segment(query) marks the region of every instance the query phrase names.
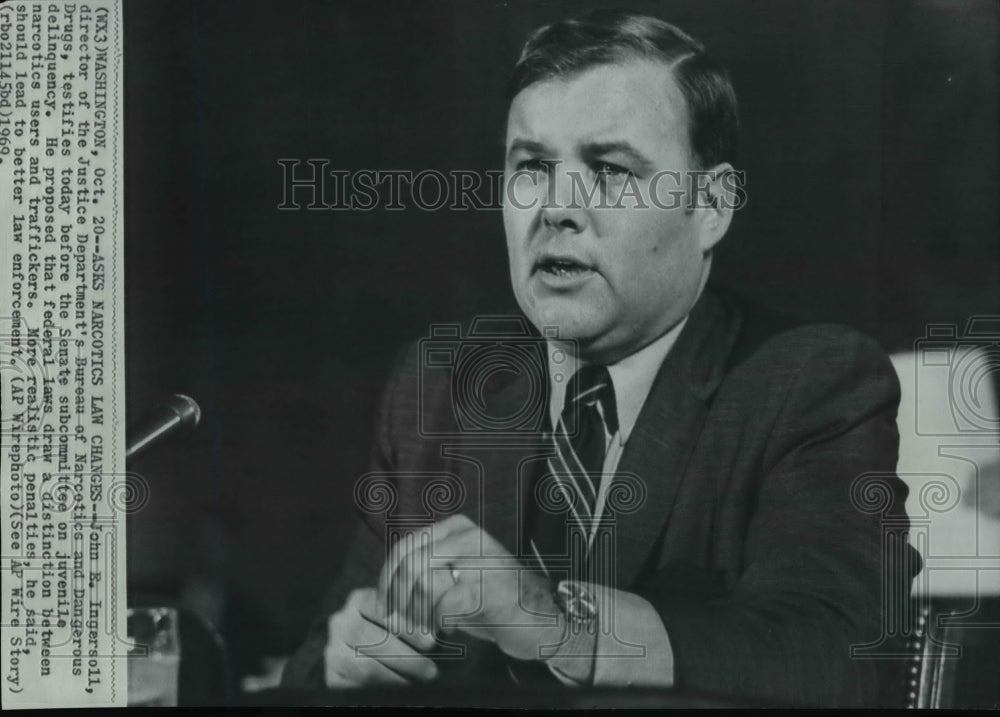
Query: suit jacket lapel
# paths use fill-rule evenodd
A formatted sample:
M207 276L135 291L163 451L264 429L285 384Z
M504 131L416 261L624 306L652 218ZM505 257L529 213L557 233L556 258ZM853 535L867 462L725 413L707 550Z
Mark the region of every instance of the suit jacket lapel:
M634 514L620 515L615 522L616 587L624 590L632 586L666 527L679 489L685 479L686 467L708 412L708 402L724 373L725 365L737 332L739 321L716 297L706 291L693 308L688 321L660 369L626 445L617 470L617 474L630 474L638 478L645 489L645 501Z
M549 429L547 367L538 374L519 373L485 397L487 415L502 417L516 415L525 408L526 401L539 402L540 411L530 413L538 423L518 431L500 432L469 432L461 434L456 440L442 447L442 451L454 471L465 478L465 485L470 488L463 511L515 555L531 555L530 549L521 543L520 537L534 477L538 467L552 451L550 444L544 440L543 432ZM539 341L536 357L542 367L547 366L543 342ZM535 385L540 377L543 385Z

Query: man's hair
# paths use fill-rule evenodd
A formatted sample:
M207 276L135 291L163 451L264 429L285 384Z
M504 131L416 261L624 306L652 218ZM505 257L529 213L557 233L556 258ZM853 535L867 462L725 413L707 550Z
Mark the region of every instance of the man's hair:
M618 64L635 58L662 61L670 70L687 104L688 138L693 162L702 169L735 159L739 129L736 97L727 70L709 55L702 44L676 27L657 18L616 10L600 10L582 16L541 27L530 36L523 49L507 85L508 104L523 89L540 81L571 76L600 65Z

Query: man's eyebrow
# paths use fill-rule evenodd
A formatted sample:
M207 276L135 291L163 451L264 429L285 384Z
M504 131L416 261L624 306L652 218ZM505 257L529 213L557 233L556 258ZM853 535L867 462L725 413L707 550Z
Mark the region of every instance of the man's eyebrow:
M584 144L582 153L584 157L591 158L602 157L611 154L622 154L628 157L640 171L649 170L653 167L653 162L627 141L610 141L608 142L595 142Z
M581 156L587 159L594 159L616 153L624 155L629 158L638 171L651 171L655 164L630 143L623 140L618 141L590 142L581 145ZM516 154L520 152L538 156L549 156L553 153L547 146L538 141L522 138L515 138L511 143L507 155L508 162Z
M541 143L536 141L522 138L515 138L511 143L507 155L508 162L515 153L522 152L538 155L544 155L549 152L548 148Z

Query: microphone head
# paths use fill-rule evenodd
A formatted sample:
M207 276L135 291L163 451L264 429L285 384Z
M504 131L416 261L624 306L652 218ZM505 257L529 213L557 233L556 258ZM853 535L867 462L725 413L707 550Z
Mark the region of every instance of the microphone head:
M180 421L180 428L189 429L193 429L197 427L200 421L201 415L201 410L197 402L188 396L181 394L174 394L163 404L176 413Z
M126 461L131 460L154 445L162 442L169 437L189 432L198 426L201 416L200 407L194 399L182 394L175 394L160 403L138 423L130 427L126 436Z

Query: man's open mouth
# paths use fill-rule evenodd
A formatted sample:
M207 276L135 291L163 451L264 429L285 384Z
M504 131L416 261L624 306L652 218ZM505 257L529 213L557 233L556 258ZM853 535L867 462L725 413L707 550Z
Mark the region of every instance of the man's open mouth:
M546 257L538 261L535 266L536 271L540 271L558 277L570 277L586 273L592 272L593 268L573 259L567 258Z

